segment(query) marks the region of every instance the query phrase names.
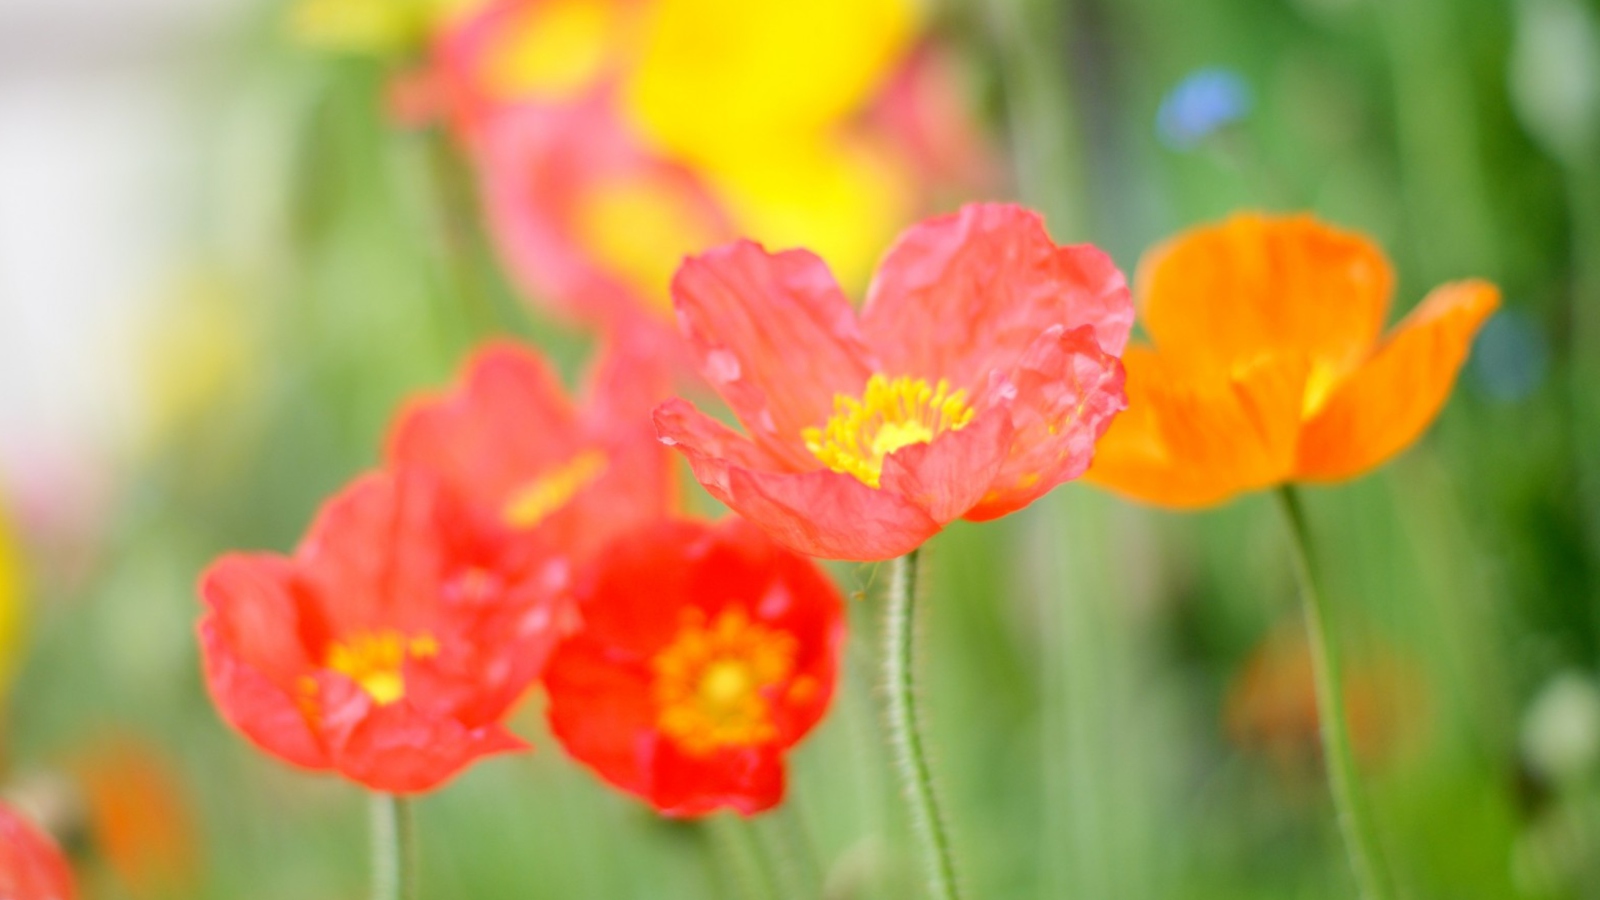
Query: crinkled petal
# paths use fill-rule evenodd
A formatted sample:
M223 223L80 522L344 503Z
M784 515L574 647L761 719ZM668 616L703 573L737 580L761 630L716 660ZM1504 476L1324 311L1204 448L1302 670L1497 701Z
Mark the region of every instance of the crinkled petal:
M668 741L662 741L653 757L651 798L654 805L669 817L689 817L703 815L725 807L747 816L762 812L776 806L783 798L786 780L784 763L779 746L772 744L718 750L701 757L687 754Z
M415 468L362 476L325 504L295 555L296 563L324 615L339 634L382 627L421 631L433 618L440 577L447 563L446 530L441 525L443 495L437 481L430 475Z
M536 474L568 461L581 447L577 415L557 375L538 353L508 341L496 341L477 351L463 369L460 388L443 396L415 398L397 417L390 436L387 457L392 465L419 466L435 473L450 490L479 506L496 509Z
M655 730L656 713L650 694L649 669L643 664L618 659L605 643L581 634L564 642L552 657L543 679L548 696L547 716L552 732L569 753L612 785L638 796L650 796L652 758L663 740Z
M321 621L303 615L292 561L276 555L234 553L223 556L207 568L200 581L200 594L220 639L226 642L235 656L286 689L313 664L307 641L318 645L323 637Z
M1012 204L970 204L953 214L933 218L908 228L885 257L872 284L862 318L861 330L889 373L945 378L958 387L973 389L983 386L993 370L1009 371L1043 331L1055 325L1070 330L1090 325L1104 350L1117 354L1127 339L1135 315L1123 275L1103 252L1089 245L1056 246L1036 213Z
M729 505L780 543L800 553L823 558L868 561L890 559L917 548L941 527L923 508L911 500L889 491L874 489L851 476L827 470L799 473L773 473L740 468L728 469Z
M1314 366L1335 374L1348 370L1363 358L1381 332L1393 284L1393 274L1383 251L1362 235L1333 228L1307 215L1277 217L1253 214L1238 214L1221 223L1185 232L1148 253L1139 268L1141 319L1157 348L1166 356L1183 361L1187 366L1228 372L1265 352L1300 353Z
M1087 480L1139 500L1163 506L1196 507L1219 503L1237 493L1280 483L1292 475L1308 368L1305 358L1295 355L1265 358L1228 379L1187 378L1147 348L1133 347L1122 357L1127 373L1128 410L1115 420L1097 447Z
M453 718L433 715L407 700L380 706L356 685L333 673L324 673L319 679L318 701L322 706L321 725L334 767L345 776L373 790L397 794L418 793L436 788L478 759L491 755L529 749L528 744L498 723L469 728Z
M803 430L828 421L836 395L858 396L872 368L852 308L823 262L809 251L795 250L772 254L753 242L741 241L688 258L677 272L672 290L681 326L697 356L702 373L733 410L752 438L766 449L789 460L794 469L816 465L800 438Z
M239 658L223 637L214 616L208 616L199 623L198 631L207 688L216 706L226 721L262 750L294 765L313 770L326 770L333 762L308 720L306 712L286 690Z
M943 524L961 516L982 500L1000 471L1012 446L1013 426L1009 406L997 406L984 412L962 429L943 433L930 442L906 446L884 458L880 482L883 490L902 496L924 509L935 522Z
M676 398L659 407L655 413L655 422L660 441L683 452L697 479L719 501L729 504L731 496L728 473L731 468L745 468L757 470L782 470L786 468L784 462L774 457L742 435L701 412L687 401Z
M1334 388L1323 407L1306 426L1300 441L1297 476L1313 480L1336 480L1354 477L1375 467L1416 441L1445 404L1479 327L1499 305L1498 289L1484 281L1465 281L1438 287L1396 328L1372 357Z
M1016 395L1008 405L1012 426L1009 453L980 502L964 515L974 521L990 520L1024 507L1057 485L1083 475L1095 454L1096 444L1126 404L1123 367L1119 359L1102 350L1095 331L1086 326L1070 331L1052 327L1036 340L1002 384Z

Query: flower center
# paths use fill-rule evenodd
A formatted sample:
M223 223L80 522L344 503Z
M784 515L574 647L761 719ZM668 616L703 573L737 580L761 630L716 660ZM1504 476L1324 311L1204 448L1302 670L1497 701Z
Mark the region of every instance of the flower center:
M974 414L963 389L953 391L943 378L931 386L925 379L902 376L892 380L882 374L872 374L860 399L836 394L833 414L822 428L805 428L801 434L808 450L833 471L851 475L870 486L879 487L884 457L906 446L930 442L942 432L959 430L970 422Z
M504 506L502 514L506 523L515 528L528 529L535 527L550 515L565 506L579 493L590 486L603 475L608 466L607 456L600 451L591 449L580 453L567 462L535 478L513 493Z
M386 630L374 632L359 633L344 640L332 643L327 651L325 666L346 676L355 682L380 706L389 705L403 698L405 691L403 665L407 658L422 659L437 656L439 643L432 635L425 632L408 637L399 631Z
M657 712L657 728L688 754L702 756L723 747L748 746L774 740L778 734L771 715L771 690L791 676L798 644L792 635L751 621L742 609L728 609L708 624L701 610L688 610L676 639L653 659L654 682L652 690Z

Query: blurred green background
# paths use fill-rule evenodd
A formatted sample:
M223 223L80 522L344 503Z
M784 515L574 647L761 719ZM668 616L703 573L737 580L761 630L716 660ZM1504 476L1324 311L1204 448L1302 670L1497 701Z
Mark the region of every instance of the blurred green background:
M1352 674L1357 736L1389 863L1410 898L1572 898L1600 896L1600 64L1600 7L1577 0L952 0L932 10L936 31L968 61L971 93L1010 173L1006 191L1044 212L1057 241L1100 243L1129 273L1152 241L1239 208L1306 209L1375 235L1400 272L1396 318L1436 283L1470 274L1498 281L1506 297L1429 437L1375 475L1305 495ZM317 53L286 38L282 6L260 5L183 45L182 82L199 126L183 174L186 249L136 356L148 423L105 461L108 488L86 523L63 534L16 515L29 621L4 719L3 782L14 795L61 806L86 897L357 898L367 889L363 795L338 780L295 773L257 753L221 724L203 692L193 637L195 574L225 548L291 549L322 497L375 461L390 410L410 391L445 383L475 340L507 331L537 343L575 380L593 342L519 301L487 245L460 162L441 134L393 127L383 112L390 62ZM938 774L972 896L1002 898L1342 898L1354 895L1321 776L1286 536L1265 495L1188 516L1141 507L1071 484L1021 513L983 527L954 526L928 548L924 691ZM741 895L716 862L739 830L665 823L565 759L531 708L515 720L537 752L483 763L419 805L425 898L699 898ZM879 737L873 639L886 568L834 566L856 601L845 689L819 731L793 754L790 802L754 827L755 838L815 856L832 899L915 897L910 844ZM90 756L139 744L192 818L176 876L130 877L76 813ZM17 291L5 303L51 303ZM133 815L133 832L162 831Z

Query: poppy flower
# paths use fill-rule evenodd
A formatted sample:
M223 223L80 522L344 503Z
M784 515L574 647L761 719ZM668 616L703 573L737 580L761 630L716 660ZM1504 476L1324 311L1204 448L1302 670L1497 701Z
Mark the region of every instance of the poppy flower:
M1226 734L1238 748L1264 756L1286 770L1315 771L1321 752L1321 719L1316 696L1311 645L1299 625L1273 630L1260 642L1231 681L1224 700L1223 723ZM1424 680L1393 652L1380 647L1347 667L1341 676L1344 714L1351 736L1352 750L1363 763L1376 764L1390 758L1426 726L1428 715Z
M676 490L670 456L656 441L648 411L667 393L666 368L659 362L619 346L605 351L581 403L573 404L546 360L530 349L507 341L483 346L466 365L457 385L449 394L414 397L396 418L386 453L391 465L429 471L464 504L479 530L491 534L509 531L511 540L532 542L546 551L582 559L616 534L666 514L675 506Z
M99 736L73 767L88 810L88 832L93 846L130 898L181 896L197 882L201 868L200 840L191 802L175 764L161 749L131 734L114 732Z
M830 558L877 560L907 553L957 517L983 521L1017 510L1087 468L1099 436L1124 403L1120 354L1134 315L1122 275L1104 253L1090 246L1056 246L1037 214L1013 205L979 203L911 227L884 258L858 317L822 261L805 250L770 254L753 242L736 243L685 261L672 286L680 320L705 377L731 407L748 434L743 436L676 398L656 410L661 440L684 451L698 479L711 493L795 551Z
M501 724L509 709L535 678L565 622L566 565L559 559L541 561L516 554L467 525L467 516L426 472L404 471L364 476L328 501L293 556L229 553L206 570L199 589L207 609L198 626L208 688L223 717L259 748L287 762L312 770L334 771L377 792L408 793L430 790L481 756L527 748Z
M0 898L7 900L72 900L76 893L70 869L61 853L52 841L21 815L0 803Z
M695 816L726 806L748 816L776 805L785 791L783 754L809 732L829 706L844 636L843 604L837 590L815 564L772 543L751 525L733 516L719 524L661 520L616 541L578 589L581 626L557 648L544 675L552 731L570 754L615 786L640 797L668 816Z
M1364 474L1414 442L1443 406L1478 328L1498 304L1498 289L1482 281L1459 281L1437 288L1388 335L1381 336L1395 277L1382 251L1362 235L1333 228L1305 215L1279 217L1244 214L1181 235L1147 255L1140 271L1140 314L1151 344L1132 346L1125 355L1129 407L1103 439L1088 480L1134 498L1167 506L1190 507L1219 503L1237 493L1294 481L1337 481Z

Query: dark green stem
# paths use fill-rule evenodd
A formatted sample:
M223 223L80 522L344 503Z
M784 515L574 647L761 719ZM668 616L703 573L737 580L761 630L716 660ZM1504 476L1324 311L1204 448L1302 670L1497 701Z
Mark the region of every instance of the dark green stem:
M895 560L889 593L884 656L888 695L888 723L898 771L909 809L912 825L921 846L926 879L934 900L960 900L949 835L939 807L918 716L914 666L916 593L919 551L915 550Z
M1325 765L1340 830L1349 856L1361 897L1365 900L1393 900L1394 895L1385 874L1369 806L1358 782L1347 717L1338 647L1329 632L1327 604L1319 588L1311 541L1299 498L1293 487L1283 486L1276 493L1289 530L1295 570L1300 589L1313 666L1315 690Z
M373 872L372 877L372 900L415 900L419 895L415 833L409 801L395 795L375 793L370 800Z

